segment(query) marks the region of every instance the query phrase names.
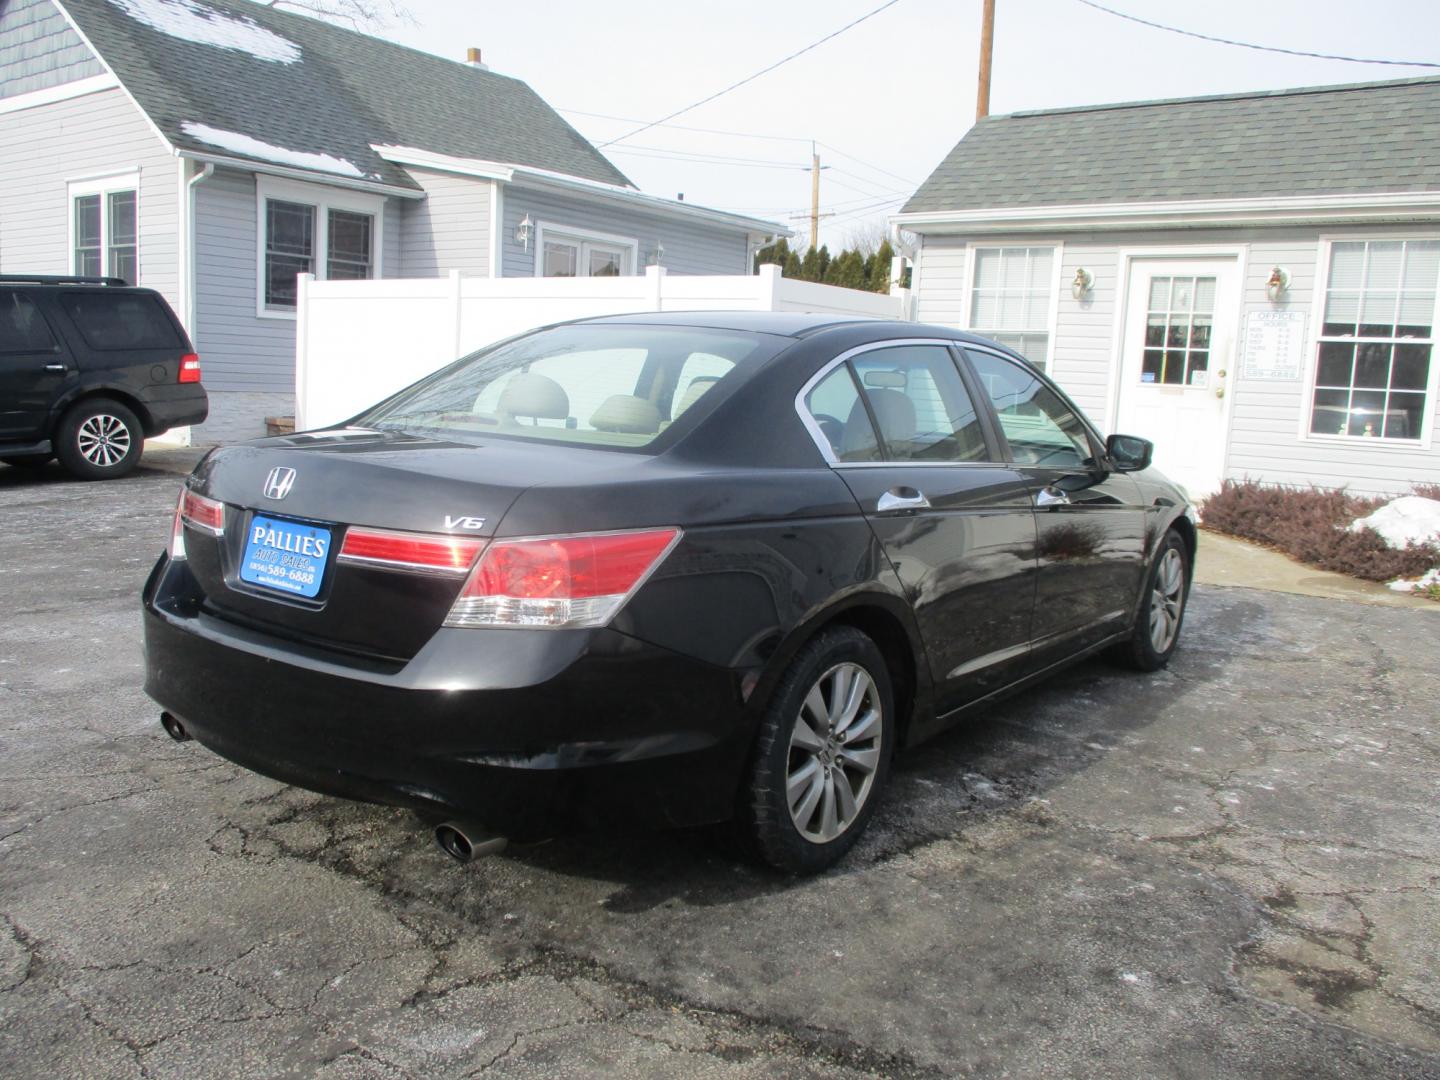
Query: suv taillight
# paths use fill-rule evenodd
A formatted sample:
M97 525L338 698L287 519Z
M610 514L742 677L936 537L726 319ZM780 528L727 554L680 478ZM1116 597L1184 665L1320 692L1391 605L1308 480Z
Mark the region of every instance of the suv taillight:
M201 383L201 374L200 357L196 354L192 353L182 356L180 362L177 382L182 383Z
M447 627L543 628L600 628L608 623L674 547L682 534L678 527L651 530L494 541L486 549L444 622Z

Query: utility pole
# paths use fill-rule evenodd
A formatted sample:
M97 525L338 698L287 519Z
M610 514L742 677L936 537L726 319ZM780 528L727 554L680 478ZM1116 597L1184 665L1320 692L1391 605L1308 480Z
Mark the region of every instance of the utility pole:
M976 120L984 119L989 113L995 8L995 0L983 0L983 8L979 63L979 72Z
M812 249L818 248L819 222L820 216L820 159L815 145L812 140L812 182L810 224L810 245Z

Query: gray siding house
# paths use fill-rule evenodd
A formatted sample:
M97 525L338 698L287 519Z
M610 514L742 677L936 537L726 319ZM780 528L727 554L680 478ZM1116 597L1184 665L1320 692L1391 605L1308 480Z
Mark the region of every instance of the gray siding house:
M296 273L310 272L321 278L429 277L456 272L494 276L628 276L660 263L672 274L748 274L753 250L784 229L772 223L645 195L522 81L243 0L0 0L0 273L110 273L162 291L188 327L202 358L213 414L195 438L214 442L262 434L264 416L293 412Z
M914 282L918 319L978 330L1015 347L1048 370L1101 426L1154 439L1160 466L1199 495L1231 478L1389 493L1440 479L1435 427L1440 366L1433 354L1440 292L1440 80L1420 79L1023 113L986 118L974 126L892 221L920 235Z

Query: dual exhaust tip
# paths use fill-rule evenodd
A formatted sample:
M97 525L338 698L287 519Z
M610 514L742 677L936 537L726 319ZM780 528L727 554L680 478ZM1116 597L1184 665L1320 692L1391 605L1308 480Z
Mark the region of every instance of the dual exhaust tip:
M439 848L458 862L466 863L483 856L502 853L508 845L507 838L490 832L476 823L457 819L444 822L437 826L434 835ZM193 737L180 719L168 711L163 711L159 720L165 732L176 742L190 741Z

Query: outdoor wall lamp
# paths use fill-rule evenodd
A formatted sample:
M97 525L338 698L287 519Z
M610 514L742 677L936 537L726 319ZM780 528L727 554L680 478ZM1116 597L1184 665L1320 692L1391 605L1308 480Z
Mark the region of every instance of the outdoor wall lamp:
M1288 290L1290 279L1290 273L1286 267L1274 266L1266 283L1266 291L1269 298L1272 302L1278 302L1282 294Z
M528 213L518 224L515 234L515 238L516 242L521 244L523 249L528 251L528 244L530 239L532 227L532 223Z
M1082 300L1093 284L1094 277L1093 273L1082 267L1077 269L1075 276L1071 284L1071 294L1076 301Z

